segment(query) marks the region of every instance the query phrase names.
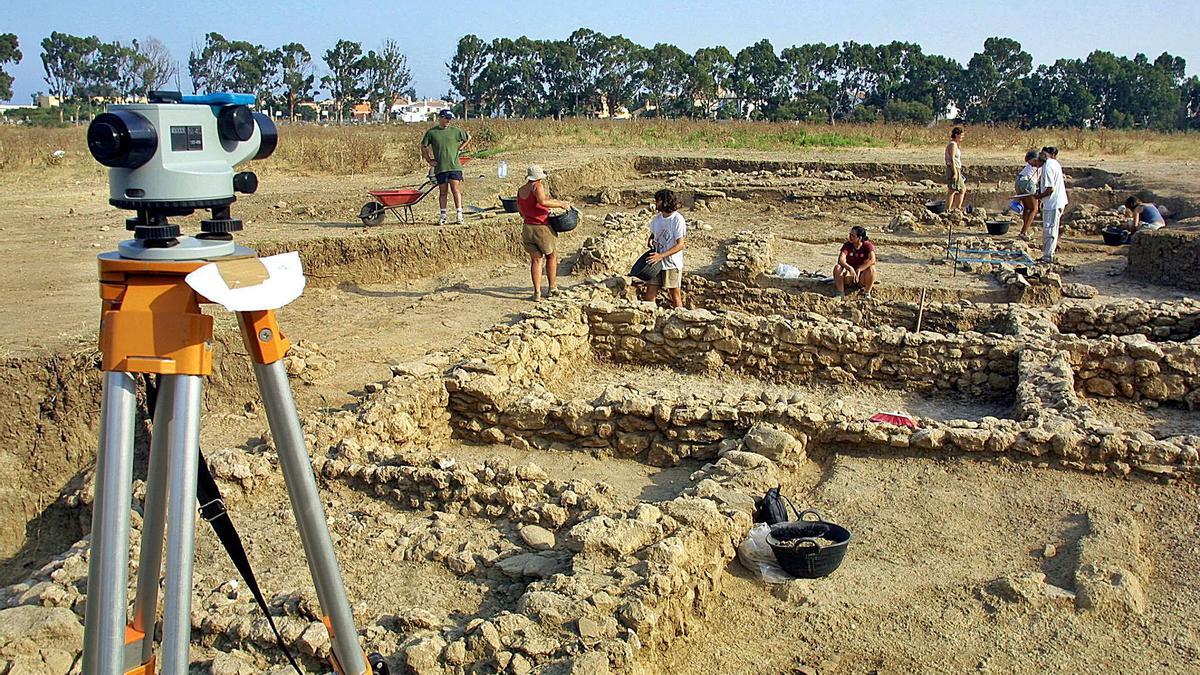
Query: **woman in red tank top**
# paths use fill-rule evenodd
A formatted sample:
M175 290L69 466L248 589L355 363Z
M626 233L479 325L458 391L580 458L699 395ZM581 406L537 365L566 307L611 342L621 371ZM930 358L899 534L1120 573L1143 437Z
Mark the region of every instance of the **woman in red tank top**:
M548 294L556 291L557 273L557 257L556 252L557 234L550 226L548 220L551 208L568 209L572 207L568 202L551 199L542 181L548 176L541 166L528 167L526 184L517 191L517 201L518 211L523 217L522 243L530 256L530 270L533 287L533 301L539 301L542 272L545 267L548 284Z

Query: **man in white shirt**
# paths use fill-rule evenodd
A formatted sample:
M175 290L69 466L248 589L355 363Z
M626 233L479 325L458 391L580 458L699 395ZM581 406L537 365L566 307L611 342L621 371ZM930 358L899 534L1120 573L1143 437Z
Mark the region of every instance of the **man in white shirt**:
M1052 263L1059 239L1061 218L1068 202L1062 165L1044 148L1037 157L1041 170L1041 176L1036 197L1040 200L1043 220L1043 254L1041 262Z
M662 261L662 271L655 279L648 282L642 300L654 302L660 289L667 289L673 308L683 307L681 287L683 264L683 251L686 247L687 226L683 215L677 211L680 205L678 197L671 190L663 189L655 193L655 204L658 211L650 223L650 232L649 245L656 251L647 259L651 265Z

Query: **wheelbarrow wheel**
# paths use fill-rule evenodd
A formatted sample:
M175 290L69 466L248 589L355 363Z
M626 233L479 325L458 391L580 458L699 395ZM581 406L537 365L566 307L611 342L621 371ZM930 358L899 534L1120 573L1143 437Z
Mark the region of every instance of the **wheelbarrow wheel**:
M360 210L359 216L365 226L375 226L379 225L383 222L386 213L383 205L376 202L367 202Z

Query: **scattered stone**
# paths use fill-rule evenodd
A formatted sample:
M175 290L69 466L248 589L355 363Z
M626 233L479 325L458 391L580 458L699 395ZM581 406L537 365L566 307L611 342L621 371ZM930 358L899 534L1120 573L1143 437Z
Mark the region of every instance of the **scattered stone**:
M546 529L536 525L526 525L519 529L519 535L525 543L535 550L540 551L546 550L554 548L556 543L554 533Z

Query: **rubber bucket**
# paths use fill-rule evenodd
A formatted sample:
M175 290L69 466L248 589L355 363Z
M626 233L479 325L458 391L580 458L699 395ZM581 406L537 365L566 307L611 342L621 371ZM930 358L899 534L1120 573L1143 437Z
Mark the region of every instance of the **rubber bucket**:
M935 214L941 214L945 213L945 202L941 199L936 201L930 201L925 203L925 208Z
M550 225L555 232L561 233L570 231L576 228L579 218L579 212L573 208L563 213L549 217L548 221Z
M771 547L780 566L791 575L800 578L817 578L829 575L841 565L852 536L849 530L841 526L825 521L819 512L810 509L800 512L797 520L772 525L766 540ZM814 516L816 520L806 520L805 516Z
M1115 246L1123 245L1128 243L1130 235L1128 231L1118 227L1110 226L1102 230L1103 241L1106 245Z
M1011 221L1003 220L1001 221L986 221L987 232L991 235L1003 235L1007 234L1011 225Z
M651 264L648 258L655 253L654 249L648 249L634 264L629 274L631 276L646 282L654 281L663 270L662 261Z
M518 213L517 197L500 197L500 199L504 212L509 213Z

